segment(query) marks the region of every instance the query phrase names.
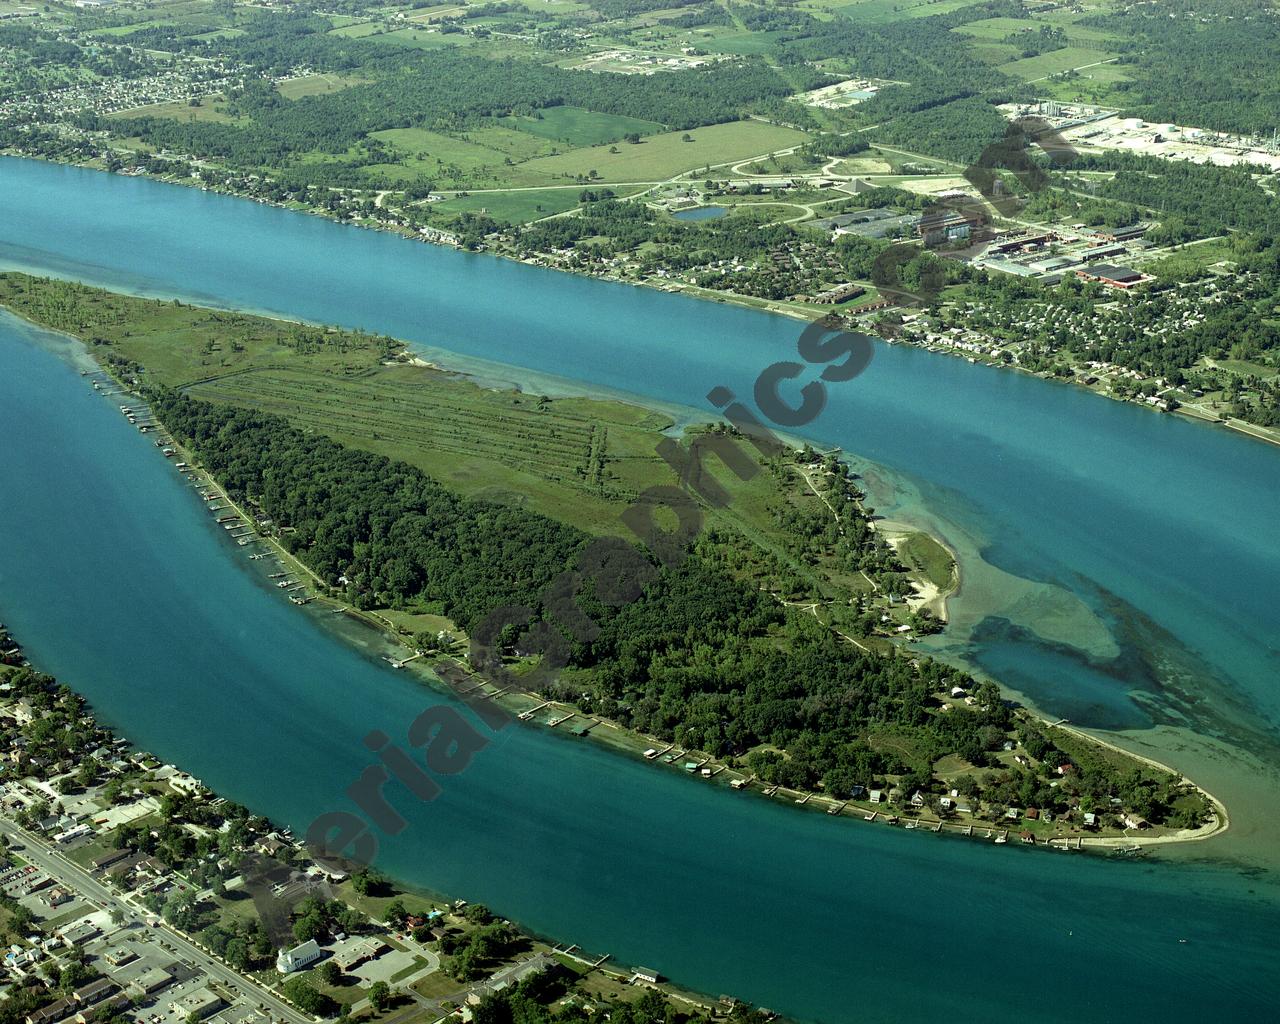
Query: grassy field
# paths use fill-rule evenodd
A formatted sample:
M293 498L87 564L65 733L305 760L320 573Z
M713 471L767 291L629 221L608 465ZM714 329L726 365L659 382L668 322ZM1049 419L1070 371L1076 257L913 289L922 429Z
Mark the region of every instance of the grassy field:
M108 118L123 118L146 117L167 118L180 121L197 121L217 123L248 123L248 118L238 118L228 113L222 105L222 96L210 96L202 98L200 106L192 106L186 101L177 101L153 104L141 107L109 114Z
M927 579L942 590L949 589L955 582L955 563L950 553L941 544L928 534L917 532L906 537L898 548L898 552L908 566L922 572Z
M462 212L484 213L499 221L514 223L525 223L576 208L581 188L575 186L567 188L539 189L523 191L473 193L434 204L429 208L433 216L451 217Z
M278 83L277 91L286 98L294 100L313 95L324 95L340 91L350 86L362 83L362 79L354 77L324 74L315 74Z
M1118 94L1121 98L1117 100L1112 98L1115 84L1130 81L1131 77L1127 72L1124 65L1113 63L1089 68L1074 73L1064 79L1053 78L1037 84L1037 91L1051 98L1066 102L1089 102L1110 105L1114 103L1123 106L1123 93Z
M500 184L513 176L508 160L519 163L551 152L554 147L545 139L504 127L485 126L456 135L449 135L418 128L390 129L372 133L372 137L393 147L398 160L394 163L371 165L366 169L369 175L394 180L410 181L422 175L443 184L465 185Z
M969 23L951 30L954 32L980 39L998 42L1016 32L1036 32L1048 22L1030 18L1013 18L999 17ZM1102 30L1068 24L1057 26L1064 30L1069 40L1074 43L1104 43L1115 37Z
M907 18L929 17L952 12L976 4L981 0L863 0L860 2L834 8L835 12L852 21L867 24L887 23Z
M755 121L742 121L695 129L687 133L692 141L683 141L685 132L671 132L649 137L637 145L623 143L616 146L616 154L604 145L533 160L523 165L522 171L550 177L587 175L595 169L601 181L640 181L661 180L707 166L747 159L773 151L802 144L807 137L799 131Z
M1041 54L1035 57L1020 59L999 66L1000 71L1024 82L1031 82L1075 68L1096 64L1114 58L1116 53L1073 46L1069 46L1061 49Z
M189 389L195 397L257 408L284 416L300 426L320 431L344 443L411 463L460 493L511 503L528 504L555 517L598 531L617 527L617 506L663 475L664 466L654 453L657 434L666 421L639 407L580 399L546 400L514 392L488 390L446 374L411 366L397 366L350 378L320 375L306 369L261 370L219 378Z
M651 134L662 131L663 126L654 122L618 115L605 114L570 106L556 106L542 109L537 117L507 117L502 122L510 127L545 139L563 142L575 147L605 144L624 138L629 133Z

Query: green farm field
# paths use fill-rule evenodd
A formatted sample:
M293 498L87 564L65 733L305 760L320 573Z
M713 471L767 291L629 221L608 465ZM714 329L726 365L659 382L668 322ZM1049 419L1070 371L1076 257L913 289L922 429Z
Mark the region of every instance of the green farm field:
M981 0L862 0L864 1L834 8L835 12L851 21L867 24L882 24L904 19L935 16L948 13L976 4Z
M740 121L681 132L671 132L649 137L637 145L623 143L618 145L616 154L604 145L529 161L520 169L528 174L539 174L548 178L587 175L594 169L602 182L662 180L704 167L742 160L802 144L807 138L802 132L757 121ZM686 133L693 141L682 141Z
M632 133L647 135L663 131L663 126L653 122L625 116L600 113L573 106L556 106L540 109L538 117L507 117L502 122L512 128L548 140L563 142L575 147L599 145L617 141Z

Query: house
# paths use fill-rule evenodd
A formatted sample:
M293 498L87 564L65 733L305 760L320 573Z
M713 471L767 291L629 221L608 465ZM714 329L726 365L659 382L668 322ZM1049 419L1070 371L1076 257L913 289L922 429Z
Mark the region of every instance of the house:
M1028 820L1032 821L1040 819L1040 813L1038 809L1034 807L1030 807L1026 809L1024 817Z
M180 1017L185 1019L194 1015L198 1019L202 1019L215 1012L223 1006L223 1000L206 986L196 990L172 1002L169 1007Z
M1135 813L1131 812L1124 815L1124 824L1126 829L1143 830L1151 827L1148 821Z
M467 1002L473 1006L478 1004L487 996L495 994L518 984L526 978L559 966L559 961L545 953L540 953L523 961L511 964L501 969L484 981L474 987L467 995Z
M941 807L945 810L951 810L954 806L954 801L949 796L944 796L939 800Z
M306 967L320 959L325 953L314 939L302 943L288 950L282 950L278 955L276 965L278 972L282 974L289 974Z
M1093 812L1085 812L1083 816L1084 825L1089 828L1093 828L1097 826L1097 815Z
M29 1014L25 1018L27 1024L53 1024L66 1018L74 1008L73 1002L66 997L46 1006Z
M117 991L118 987L115 982L107 978L100 978L74 991L72 997L78 1005L85 1006L99 1002L107 996Z
M653 984L657 984L661 979L661 975L656 970L640 967L635 969L633 974L633 978L642 982Z
M275 857L288 848L288 844L282 841L277 835L273 833L255 842L254 849L268 857Z
M118 993L78 1011L74 1019L79 1024L89 1024L93 1021L101 1020L105 1021L116 1015L131 1004L130 997L124 993Z
M878 789L871 789L869 795L869 801L874 804L878 804L882 802L883 798L883 792Z
M1006 810L1004 817L1008 820L1017 821L1021 816L1020 809L1011 807Z
M926 803L926 799L921 792L917 790L910 799L911 806L918 808L924 807Z

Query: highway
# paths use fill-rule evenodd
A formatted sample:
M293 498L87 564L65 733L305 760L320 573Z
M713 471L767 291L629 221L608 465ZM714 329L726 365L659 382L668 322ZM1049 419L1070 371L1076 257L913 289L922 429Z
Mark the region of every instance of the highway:
M61 853L20 828L10 820L0 817L0 830L9 840L22 846L21 856L67 888L80 892L106 910L116 909L123 913L127 925L143 925L149 912L135 904L128 896L115 893ZM251 1003L261 1005L286 1024L313 1024L312 1018L298 1011L268 989L230 968L163 922L160 926L167 942L175 949L177 956L203 971L208 976Z

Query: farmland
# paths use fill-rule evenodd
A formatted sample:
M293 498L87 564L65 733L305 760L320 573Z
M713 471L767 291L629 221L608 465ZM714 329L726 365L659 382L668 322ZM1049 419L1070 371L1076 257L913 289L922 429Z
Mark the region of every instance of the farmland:
M793 129L752 121L744 121L695 129L689 132L670 132L645 138L638 144L622 144L616 147L599 146L531 161L524 166L525 171L539 173L549 178L587 176L594 170L602 182L662 180L701 168L747 159L773 151L803 144L806 135Z
M562 142L575 147L600 145L617 141L632 133L646 135L662 131L663 126L654 122L618 115L604 114L570 106L554 106L541 109L536 117L508 117L502 122L508 126L544 139Z

